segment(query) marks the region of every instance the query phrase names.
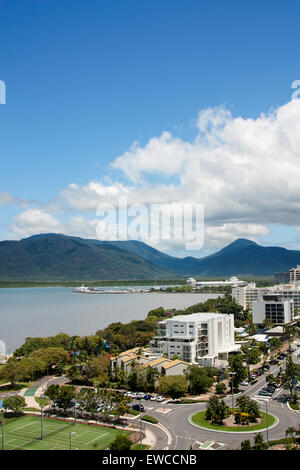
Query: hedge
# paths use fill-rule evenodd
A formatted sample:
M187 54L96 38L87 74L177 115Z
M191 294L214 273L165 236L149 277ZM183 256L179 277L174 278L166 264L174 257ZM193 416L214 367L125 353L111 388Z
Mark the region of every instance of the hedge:
M151 416L147 415L143 415L141 419L144 421L151 422L149 423L157 424L158 422L159 421L155 418Z

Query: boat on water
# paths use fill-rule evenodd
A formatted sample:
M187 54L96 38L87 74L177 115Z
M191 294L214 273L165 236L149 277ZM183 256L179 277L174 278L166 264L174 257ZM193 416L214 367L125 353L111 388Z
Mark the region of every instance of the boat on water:
M148 292L151 290L147 289L143 290L144 289L137 289L133 288L125 289L97 289L92 287L88 287L83 285L80 287L75 288L72 292L78 293L91 294L118 294L139 293Z
M99 294L103 292L99 291L101 290L91 287L84 286L82 283L82 286L74 289L73 292L79 293L94 294Z

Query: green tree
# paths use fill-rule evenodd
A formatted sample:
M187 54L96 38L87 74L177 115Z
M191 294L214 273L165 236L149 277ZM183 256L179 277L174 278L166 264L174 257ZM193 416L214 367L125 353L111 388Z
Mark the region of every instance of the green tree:
M282 383L284 387L285 388L289 390L290 394L291 398L293 393L293 392L296 381L296 380L300 378L300 367L298 364L294 364L290 355L287 359L285 372L282 376Z
M75 387L71 385L62 385L59 389L57 393L57 399L56 399L58 406L64 410L64 411L71 406L72 402L72 401L75 397Z
M241 450L251 450L251 444L249 439L247 440L245 440L241 442Z
M267 450L268 446L266 442L264 441L262 433L258 433L257 435L256 433L254 440L254 444L253 449L256 450Z
M150 392L155 390L156 382L159 379L160 375L159 370L150 366L146 368L146 378L149 389L148 389Z
M259 407L256 401L252 400L247 396L243 394L237 398L236 403L237 407L238 407L240 412L242 413L246 413L248 415L251 422L255 422L260 416L260 412Z
M288 438L290 435L290 437L292 441L293 445L295 445L296 441L296 439L297 429L291 426L287 428L285 434Z
M132 443L131 439L127 436L122 434L118 434L114 440L109 446L109 449L112 450L116 450L120 451L125 450L130 450Z
M233 387L236 392L239 390L239 385L242 380L246 378L248 374L247 372L247 368L244 366L243 361L243 355L241 354L230 354L228 360L231 372L234 372L233 379ZM230 387L232 382L230 380Z
M271 352L275 352L275 353L281 349L282 344L279 338L275 337L274 337L269 340L269 341Z
M205 419L215 424L222 424L224 419L226 419L230 414L230 408L225 404L224 400L220 400L217 396L212 396L209 400L207 406L205 414Z
M215 390L216 394L221 395L225 394L227 386L223 383L218 383L217 385L216 383Z
M177 399L181 397L186 393L188 389L188 385L185 376L181 376L177 375L177 376L162 377L159 382L159 389L161 394L171 396L172 399Z
M31 376L31 372L30 367L26 364L22 363L22 361L18 361L12 358L7 361L7 363L1 367L0 372L0 378L6 380L10 382L12 386L15 386L17 382L24 380L28 380Z
M15 395L4 399L3 402L3 406L5 409L9 409L15 412L16 413L20 413L24 407L25 409L26 405L27 407L25 399L23 396Z
M45 392L45 395L53 402L53 406L55 410L55 408L57 399L59 390L59 385L55 384L50 384L52 385L49 385Z
M196 365L192 365L187 368L186 375L189 385L189 389L191 393L196 394L200 394L205 393L209 391L213 384L213 378L208 374L207 370Z

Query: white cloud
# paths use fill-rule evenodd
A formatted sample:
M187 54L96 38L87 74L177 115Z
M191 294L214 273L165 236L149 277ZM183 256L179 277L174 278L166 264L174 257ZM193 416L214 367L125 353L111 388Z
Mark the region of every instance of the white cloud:
M14 217L12 228L13 233L20 237L24 238L34 234L45 233L63 233L63 226L56 218L49 214L39 209L29 209Z
M83 186L72 183L60 193L52 209L50 205L45 210L50 212L42 217L42 212L26 211L13 222L18 234L38 228L61 227L66 233L92 237L97 223L96 212L100 204L117 204L119 196L127 196L129 204L152 204L196 203L205 205L205 247L219 248L239 237L255 238L268 234L267 225L296 225L299 217L300 203L300 132L300 99L290 102L267 114L263 114L256 119L247 119L232 116L229 110L222 106L199 111L196 123L197 137L191 142L184 141L168 132L152 137L143 147L136 141L129 150L116 158L112 165L113 169L121 171L127 179L127 184L118 180L109 182L92 181ZM77 215L63 224L49 214L60 211L67 213L73 210ZM88 221L82 214L94 212L96 216ZM28 219L35 215L38 221L34 227ZM165 241L159 245L153 242L158 247L172 246ZM173 242L173 247L180 248L180 242Z

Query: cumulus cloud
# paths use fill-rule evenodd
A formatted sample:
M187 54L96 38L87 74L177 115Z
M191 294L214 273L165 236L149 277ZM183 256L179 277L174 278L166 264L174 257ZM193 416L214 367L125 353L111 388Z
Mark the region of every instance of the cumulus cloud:
M300 206L300 135L299 131L300 117L300 100L295 99L267 114L262 114L256 119L247 119L240 117L233 117L230 111L224 106L205 109L199 112L196 121L197 136L191 143L164 131L160 136L154 136L143 146L136 142L112 163L112 169L121 171L123 183L117 179L108 183L94 180L82 186L73 183L63 190L57 200L57 205L67 211L71 210L79 213L78 217L71 219L62 226L59 221L48 214L50 225L62 227L65 232L77 234L93 234L97 224L95 217L87 221L83 213L96 212L100 205L110 204L117 205L119 196L126 196L129 204L181 204L186 203L203 204L205 208L205 244L218 249L238 237L254 238L268 234L268 227L277 224L293 226L297 225ZM21 230L22 223L21 216L16 225ZM181 242L177 241L172 245L178 248ZM160 247L169 246L168 242L163 242ZM29 210L22 214L29 215Z
M53 216L39 209L29 209L14 217L12 228L13 233L22 238L28 237L28 236L41 233L53 233L51 232L60 233L63 231L63 225Z

